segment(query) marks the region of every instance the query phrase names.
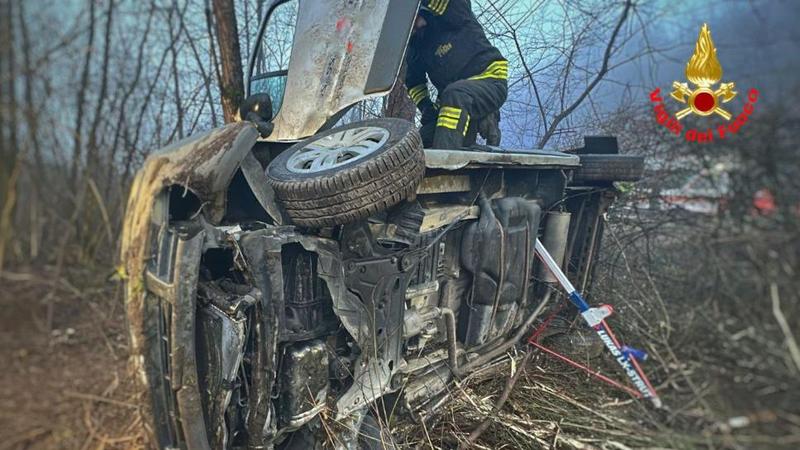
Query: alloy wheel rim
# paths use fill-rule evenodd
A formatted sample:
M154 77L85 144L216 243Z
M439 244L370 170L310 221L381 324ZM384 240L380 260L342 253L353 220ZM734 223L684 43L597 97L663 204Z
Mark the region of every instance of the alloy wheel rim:
M307 174L325 171L345 166L373 154L385 144L389 137L389 131L379 127L357 127L334 133L313 141L298 149L287 161L286 165L289 172Z

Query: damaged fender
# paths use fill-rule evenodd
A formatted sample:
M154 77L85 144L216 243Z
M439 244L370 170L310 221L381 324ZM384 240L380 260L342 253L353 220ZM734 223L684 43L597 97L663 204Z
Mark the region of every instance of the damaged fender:
M133 183L128 201L121 242L121 260L124 264L126 283L125 305L129 326L132 350L134 371L141 382L148 386L142 353L144 326L143 321L145 294L145 274L147 263L155 256L150 254L153 247L150 242L152 231L164 231L168 221L168 211L156 211L157 200L170 186L180 186L198 198L206 220L215 223L222 219L226 205L226 190L241 162L252 148L258 136L255 126L247 121L231 124L182 140L162 149L148 157ZM174 280L167 280L167 289L175 288Z

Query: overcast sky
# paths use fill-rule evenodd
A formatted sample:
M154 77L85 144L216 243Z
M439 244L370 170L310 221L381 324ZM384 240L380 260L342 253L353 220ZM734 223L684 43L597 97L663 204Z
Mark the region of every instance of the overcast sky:
M651 7L661 8L665 14L663 18L655 21L647 32L648 38L658 46L665 47L672 43L679 44L667 53L621 69L616 78L625 79L633 83L642 82L646 84L653 82L667 90L673 80L685 80L685 66L693 51L699 30L703 22L708 23L724 73L724 81L735 81L740 91L754 86L765 92L767 98L800 85L800 33L798 26L800 19L800 0L731 0L715 2L696 0L674 2L663 0Z
M662 0L640 0L636 2L636 15L629 18L629 26L637 26L644 21L644 30L637 39L626 42L617 56L616 61L641 52L646 47L657 48L661 51L615 68L591 95L591 107L612 110L620 104L620 96L627 90L632 100L647 104L649 94L656 86L669 93L673 81L686 82L685 67L692 54L701 26L708 23L723 71L723 81L735 83L739 94L726 108L733 112L741 111L749 88L757 88L761 93L758 101L763 104L788 98L800 98L795 91L800 86L800 0L727 0L723 1L689 0L678 1ZM504 128L511 144L527 148L535 142L537 135L519 134L520 122L530 127L540 120L535 111L528 112L516 110L504 115ZM527 87L519 85L510 93L517 98L532 95ZM554 9L553 14L559 14L564 3L553 0L541 7ZM473 0L474 6L477 10L495 0ZM599 60L605 47L603 42L594 50L595 60ZM522 10L535 3L520 1L516 6ZM575 129L576 134L592 133L593 130ZM539 75L538 83L549 84L544 75ZM521 67L512 67L510 71L520 73ZM507 50L515 66L513 50ZM528 60L536 62L536 55L528 55ZM582 107L588 109L589 103L585 102ZM560 26L556 20L551 26ZM600 66L596 62L589 67Z
M692 53L699 29L704 22L709 24L724 72L723 81L735 82L740 95L730 105L730 111L739 111L748 88L755 87L761 91L760 102L765 103L775 99L800 98L794 89L800 86L800 0L732 0L718 1L694 0L675 1L665 0L636 0L638 17L632 18L631 24L639 24L634 20L642 17L648 22L641 38L626 43L623 52L634 55L648 42L651 46L668 50L617 68L608 77L610 81L601 84L592 96L593 106L610 109L616 106L623 90L629 86L632 97L646 104L648 93L656 86L668 92L673 81L685 81L685 66ZM40 21L51 26L56 20L46 20L50 16L58 16L58 24L70 24L81 11L86 15L87 0L70 0L53 5L54 0L36 0L26 4L25 12L39 18L30 25L35 29ZM513 145L523 144L529 148L539 135L535 125L540 121L539 114L528 106L529 111L513 111L517 122L513 130L529 130L516 141L509 135L507 141ZM143 14L130 14L137 4L134 0L119 0L116 25L128 29L132 21L142 21ZM146 69L145 78L152 75L166 42L164 26L160 23L160 34L148 48L152 62ZM199 0L190 0L188 23L196 25L195 36L204 34L203 3ZM77 80L81 70L71 70L64 74L63 81L68 87ZM553 0L541 7L559 9L564 5L570 8L570 0ZM76 52L63 54L71 60L82 61L82 46L76 45ZM117 39L118 45L129 47L139 38L127 35L122 39ZM522 11L538 3L533 0L518 0L516 8ZM525 98L529 89L522 82L512 95ZM519 78L522 68L512 59L511 72ZM476 10L494 0L472 0ZM72 123L71 109L65 108L63 115L67 123ZM553 81L538 75L538 83L553 85ZM192 80L193 72L189 71L181 79ZM195 42L202 54L205 50L203 42ZM191 52L185 51L183 57L192 60ZM251 19L252 34L258 22ZM535 62L538 56L531 54L528 59ZM43 39L42 47L47 47L49 39ZM306 5L313 5L314 0L304 0ZM239 26L247 26L241 16ZM554 21L552 27L560 27L561 23ZM248 50L243 42L244 59ZM620 5L623 0L613 0ZM596 48L597 55L603 48Z

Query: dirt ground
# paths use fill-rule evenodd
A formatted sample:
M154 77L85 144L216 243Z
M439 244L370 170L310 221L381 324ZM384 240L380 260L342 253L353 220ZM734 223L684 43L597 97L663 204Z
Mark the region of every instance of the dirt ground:
M776 407L787 392L757 398L743 389L749 382L735 389L724 383L731 376L712 374L706 366L690 361L670 369L656 381L671 411L658 413L605 385L591 381L587 375L538 354L526 371L499 415L492 410L510 372L516 369L506 359L492 377L455 386L452 402L443 406L440 416L425 427L402 423L392 430L402 448L455 448L485 417L492 416L495 420L474 447L486 449L680 449L753 449L798 448L800 444L800 415L788 412L795 407ZM54 281L54 274L18 272L0 274L0 361L4 362L0 378L0 449L149 449L138 399L127 369L128 350L120 287L104 278L69 275L74 284ZM698 386L686 384L690 378L702 380ZM736 428L743 419L751 425Z
M138 409L136 397L126 370L128 355L121 298L115 285L102 280L86 283L91 287L79 289L63 282L54 285L51 273L34 274L4 273L0 281L0 359L3 363L0 382L0 449L86 449L145 448L142 422Z

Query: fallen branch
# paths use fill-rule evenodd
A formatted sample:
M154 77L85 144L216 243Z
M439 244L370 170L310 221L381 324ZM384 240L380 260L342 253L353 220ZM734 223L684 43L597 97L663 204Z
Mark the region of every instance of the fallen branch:
M74 398L86 400L96 402L106 403L118 406L123 407L134 409L138 409L140 407L137 405L132 403L111 399L96 395L76 392L70 391L65 391L63 396Z
M495 406L495 413L500 411L508 399L511 392L534 353L530 348L528 348L522 360L518 369L508 380L501 395L498 400ZM471 433L467 439L468 445L473 445L485 430L487 429L494 419L494 415L490 415Z
M800 371L800 349L785 317L781 309L779 293L777 284L773 283L770 284L770 291L772 299L772 308L773 314L784 335L785 342L789 349L790 355L799 373Z

